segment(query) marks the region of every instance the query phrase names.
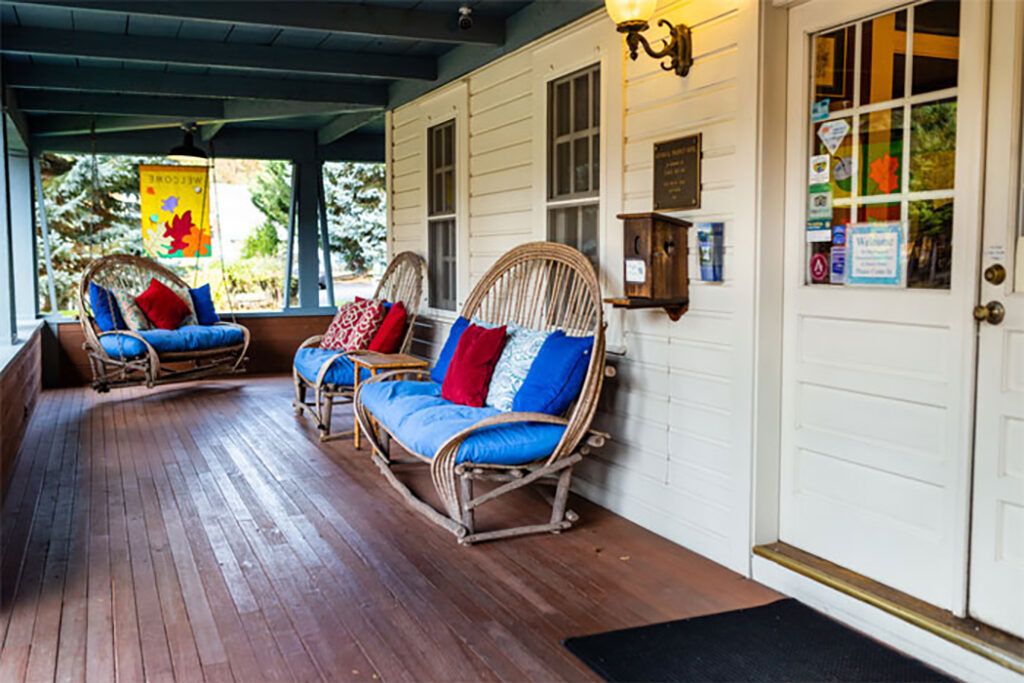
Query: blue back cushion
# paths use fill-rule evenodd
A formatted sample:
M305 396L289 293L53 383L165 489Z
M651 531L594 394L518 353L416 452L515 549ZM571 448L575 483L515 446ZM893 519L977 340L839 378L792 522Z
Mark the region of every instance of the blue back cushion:
M561 416L579 394L587 371L594 341L594 336L580 337L569 336L557 329L544 342L523 383L514 397L512 409L518 412L538 412Z
M220 318L215 309L209 284L205 284L201 287L189 290L196 314L197 321L199 325L212 325L220 322Z
M101 331L123 330L127 328L114 295L111 291L90 282L89 289L90 302L93 313L94 320Z
M460 316L455 322L450 329L448 337L443 347L431 372L431 378L438 383L443 383L449 365L459 340L469 324L468 320Z

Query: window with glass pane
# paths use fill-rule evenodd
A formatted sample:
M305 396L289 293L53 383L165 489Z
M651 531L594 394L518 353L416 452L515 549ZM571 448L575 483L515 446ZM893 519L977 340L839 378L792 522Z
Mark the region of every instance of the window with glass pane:
M455 121L451 120L428 129L428 245L429 305L437 309L456 310L456 221L455 140Z
M548 88L548 239L570 245L584 252L597 268L598 248L598 221L600 122L600 70L598 64L549 82Z
M905 239L902 267L908 288L949 289L952 247L960 1L932 0L815 35L812 41L812 96L809 135L806 282L813 284L845 284L846 228L850 223L900 223Z

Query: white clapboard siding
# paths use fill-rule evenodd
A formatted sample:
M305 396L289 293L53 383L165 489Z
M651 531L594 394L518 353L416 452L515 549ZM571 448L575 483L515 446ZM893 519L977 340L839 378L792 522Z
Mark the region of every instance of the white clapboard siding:
M660 38L659 17L691 26L695 62L687 79L679 79L642 54L636 62L627 59L622 41L603 9L462 78L468 92L468 121L459 122L468 150L468 216L459 229L468 233L467 258L460 264L471 287L506 250L543 235L546 162L544 151L546 84L558 67L558 44L576 46L582 56L597 42L615 64L616 83L604 79L604 122L613 121L623 137L613 142L622 168L610 169L615 196L604 196L610 218L601 238L610 245L622 237L616 213L652 210L653 143L701 132L703 147L701 209L672 214L691 221L725 221L725 283L700 283L694 230L690 236L690 312L673 324L661 310L610 314L609 343L617 375L607 380L594 425L612 434L612 440L579 467L576 491L654 531L741 572L749 572L750 524L751 417L754 260L756 81L758 3L754 0L692 0L661 3L648 37ZM418 107L431 94L394 112L389 151L393 245L425 251L424 160L420 151L427 125ZM416 327L414 352L430 357L439 351L453 316L435 316ZM618 261L606 264L605 281L618 282Z

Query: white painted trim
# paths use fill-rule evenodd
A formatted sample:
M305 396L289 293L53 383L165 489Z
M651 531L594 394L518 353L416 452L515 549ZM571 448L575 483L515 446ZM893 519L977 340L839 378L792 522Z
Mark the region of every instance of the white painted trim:
M858 599L845 594L760 556L754 556L752 564L753 578L767 586L794 598L867 635L962 680L1022 683L1024 679L1009 669Z
M779 55L787 55L788 12L767 1L761 5L759 74L759 104L758 215L756 234L755 324L754 435L752 445L751 534L754 545L778 541L779 526L780 420L782 356L785 194L786 106L787 71L784 59L780 65Z

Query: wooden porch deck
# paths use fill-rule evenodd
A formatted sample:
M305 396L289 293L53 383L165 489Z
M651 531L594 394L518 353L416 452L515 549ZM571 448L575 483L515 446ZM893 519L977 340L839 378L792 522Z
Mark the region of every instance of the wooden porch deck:
M760 604L776 599L775 593L578 498L571 501L583 520L563 536L539 536L467 548L405 507L369 461L346 440L320 445L311 422L292 416L290 378L274 377L198 384L152 391L126 390L100 396L86 389L44 391L32 420L3 509L0 680L265 680L318 679L515 680L594 679L593 675L559 644L566 637ZM525 494L510 505L543 514L541 501Z

